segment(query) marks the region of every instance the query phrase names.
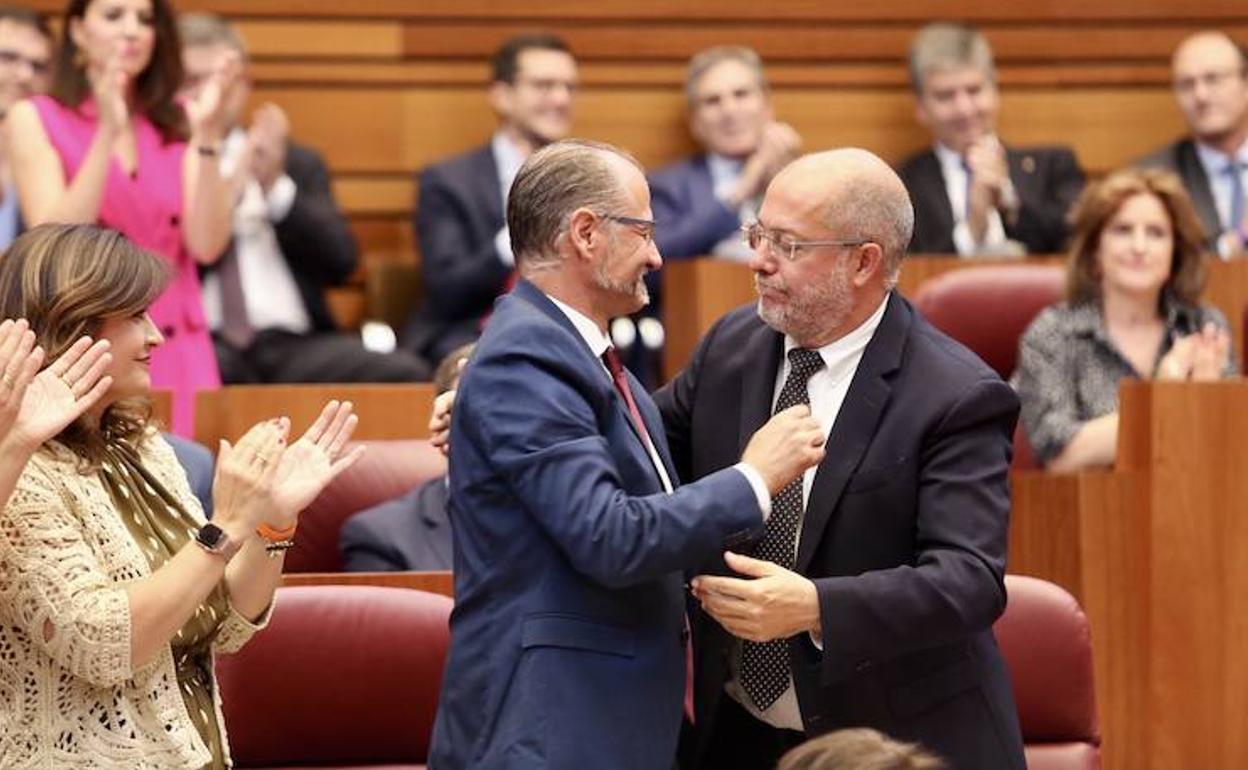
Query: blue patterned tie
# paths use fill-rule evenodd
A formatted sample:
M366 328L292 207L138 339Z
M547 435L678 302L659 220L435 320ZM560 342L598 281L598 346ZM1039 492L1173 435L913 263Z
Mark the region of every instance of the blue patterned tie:
M763 643L742 641L741 685L758 709L765 712L788 688L790 675L788 639L779 639ZM772 498L772 512L767 521L764 535L752 554L757 558L768 560L788 569L794 567L797 537L803 515L803 477L799 476ZM776 403L775 413L799 404L809 404L808 379L825 366L822 357L817 351L800 348L789 350L790 370Z

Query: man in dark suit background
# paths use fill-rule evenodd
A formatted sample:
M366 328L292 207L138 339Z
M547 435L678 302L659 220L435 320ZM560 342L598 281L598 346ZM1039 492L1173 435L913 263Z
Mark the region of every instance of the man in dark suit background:
M916 99L916 118L933 134L934 146L906 160L899 170L915 206L915 226L910 252L957 254L968 257L1060 252L1069 236L1067 213L1083 187L1084 177L1072 150L1066 147L1011 148L998 138L996 124L1000 104L992 53L986 39L974 29L959 24L935 23L922 28L912 43L909 60L910 78Z
M450 513L454 526L455 607L451 619L451 642L429 757L434 770L534 768L553 770L672 770L685 680L685 599L682 571L760 530L770 509L768 498L822 457L822 435L807 408L794 405L761 426L737 461L679 489L655 406L619 361L606 333L609 319L640 310L648 298L643 276L662 264L654 243L649 191L637 161L604 144L568 141L546 147L529 158L515 179L508 205L510 235L522 280L498 305L463 375L451 432Z
M745 439L779 406L805 399L828 436L825 461L775 499L763 541L726 555L693 581L704 610L694 622L697 719L682 748L682 768L771 768L784 750L807 737L844 727L869 726L902 740L920 742L961 770L1023 770L1022 744L1008 676L990 628L1005 607L1004 577L1009 505L1008 469L1018 402L1012 390L971 352L931 327L893 290L914 216L903 183L882 161L864 150L837 150L804 157L780 172L768 190L752 237L759 301L723 317L703 338L687 368L656 395L678 475L695 480L733 463Z
M344 522L340 535L340 548L345 571L413 571L450 570L452 566L452 528L447 514L448 478L443 474L418 486L401 496L357 513ZM456 388L461 370L471 353L473 345L459 347L439 363L433 378L436 393L440 395Z
M690 132L704 152L653 172L650 179L659 251L668 260L708 254L745 261L750 252L741 241L739 226L754 220L765 188L775 174L799 154L801 139L790 125L775 120L768 83L758 53L743 46L719 46L699 52L689 62L684 85Z
M225 256L203 275L203 299L224 383L424 381L431 375L427 362L406 351L378 352L366 349L358 335L338 332L324 296L325 288L346 282L357 266L357 247L349 226L333 198L327 168L315 150L290 142L287 115L274 104L260 105L247 129L241 123L249 94L249 78L243 77L238 88L224 94L234 127L219 150L223 171L235 178L239 197L233 215L233 238ZM248 53L240 36L224 19L206 14L184 14L180 19L186 94L194 93L227 55L234 54L246 65Z
M1205 31L1186 37L1176 49L1172 61L1173 86L1177 103L1188 126L1190 135L1156 151L1140 161L1141 166L1163 168L1179 175L1193 201L1206 232L1210 248L1224 258L1243 256L1248 248L1248 207L1245 203L1248 187L1248 51L1223 32Z
M422 169L419 175L419 190L414 222L420 253L424 293L423 306L415 312L404 333L403 345L430 360L439 361L455 348L477 339L483 319L513 276L514 261L504 215L508 188L524 160L535 150L570 134L578 77L576 61L562 39L548 34L523 34L507 40L493 56L489 101L499 121L498 129L486 145Z

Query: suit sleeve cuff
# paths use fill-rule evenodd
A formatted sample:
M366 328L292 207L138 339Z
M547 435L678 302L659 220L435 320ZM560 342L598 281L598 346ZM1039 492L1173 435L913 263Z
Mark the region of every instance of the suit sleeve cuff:
M285 219L293 205L297 191L295 183L288 175L284 174L274 182L266 197L267 210L270 221L279 222Z
M753 490L765 523L771 513L771 496L760 472L745 462L739 462L734 466L743 474Z

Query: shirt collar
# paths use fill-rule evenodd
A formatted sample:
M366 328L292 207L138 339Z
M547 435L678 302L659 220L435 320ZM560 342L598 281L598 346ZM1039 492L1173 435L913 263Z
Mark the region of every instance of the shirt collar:
M946 170L953 169L965 174L964 158L952 149L940 142L936 142L933 147L933 151L942 168Z
M1108 335L1099 301L1088 301L1069 306L1068 324L1072 333L1094 336L1108 340ZM1169 291L1163 291L1161 299L1161 309L1166 329L1185 328L1192 328L1195 322L1196 310L1176 300Z
M611 344L605 334L592 319L572 307L550 295L544 295L568 318L596 357L601 357Z
M1233 155L1228 155L1200 141L1196 141L1195 146L1198 157L1209 179L1214 179L1225 175L1227 167L1233 158L1240 164L1248 164L1248 141L1244 142Z
M890 293L885 294L884 298L874 312L858 326L843 336L816 350L829 368L837 361L864 348L873 336L881 321L888 304ZM785 356L787 361L788 353L799 345L791 336L785 335Z
M708 152L706 158L709 171L714 185L729 181L734 182L739 177L744 165L744 161L732 158L716 153Z

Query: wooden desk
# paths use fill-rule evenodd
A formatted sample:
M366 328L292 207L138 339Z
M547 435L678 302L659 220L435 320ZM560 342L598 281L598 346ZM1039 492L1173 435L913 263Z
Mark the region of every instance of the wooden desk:
M202 391L197 395L195 439L215 451L221 438L235 443L253 424L281 415L292 419L291 436L298 437L310 425L330 399L351 401L360 422L353 436L356 440L427 438L434 391L432 383L406 383L402 384L327 384L227 386L215 391Z
M730 310L755 299L752 273L745 264L709 258L669 262L664 269L664 320L667 337L664 354L664 372L666 379L674 376L688 360L698 340L717 319ZM1248 302L1248 260L1226 262L1210 259L1208 263L1208 279L1204 296L1207 302L1217 307L1226 315L1233 332L1233 352L1240 357L1244 348L1242 318ZM953 270L992 264L1018 263L1017 259L967 259L938 257L907 257L899 278L898 289L904 296L913 296L924 281ZM1064 264L1064 256L1034 256L1026 259L1027 264Z
M1043 577L1063 585L1080 599L1090 619L1107 770L1236 769L1248 766L1248 571L1248 479L1240 461L1248 451L1248 383L1242 381L1194 384L1132 382L1122 384L1118 467L1111 472L1058 475L1015 473L1009 571Z

